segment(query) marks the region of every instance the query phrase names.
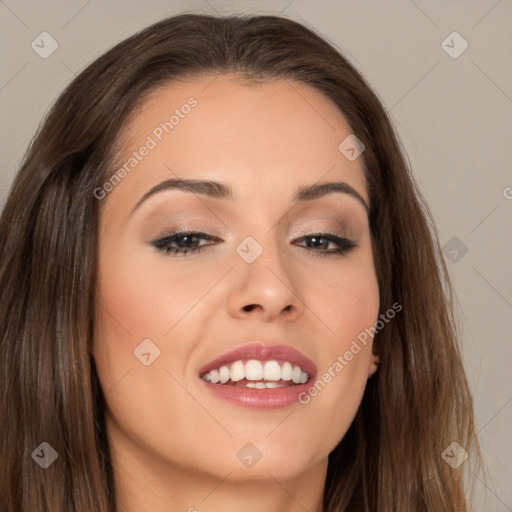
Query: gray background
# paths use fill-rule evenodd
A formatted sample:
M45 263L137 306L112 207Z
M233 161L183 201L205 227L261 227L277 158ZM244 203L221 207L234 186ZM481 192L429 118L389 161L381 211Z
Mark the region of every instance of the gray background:
M465 363L475 399L478 433L491 478L486 485L476 476L475 511L512 512L512 445L509 438L512 425L512 381L509 370L512 359L512 159L512 4L511 0L453 1L334 1L278 0L263 2L223 2L162 0L137 1L95 0L0 1L0 107L2 114L0 145L0 201L3 205L21 158L42 117L68 82L86 65L124 37L164 17L186 11L209 13L253 12L284 15L310 25L335 43L371 83L392 117L416 177L431 207L460 303L459 314ZM45 30L60 44L50 58L42 59L30 45ZM456 30L470 45L458 58L449 57L441 43ZM460 41L447 39L454 52L461 48Z

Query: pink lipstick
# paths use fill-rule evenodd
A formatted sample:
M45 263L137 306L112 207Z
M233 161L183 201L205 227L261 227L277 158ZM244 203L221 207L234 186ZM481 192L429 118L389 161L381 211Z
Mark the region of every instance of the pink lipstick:
M261 409L270 409L283 408L298 402L298 396L309 388L315 380L317 371L313 362L297 350L289 346L283 345L270 345L257 342L252 342L237 348L219 357L202 367L199 371L200 378L209 391L219 398L240 406Z

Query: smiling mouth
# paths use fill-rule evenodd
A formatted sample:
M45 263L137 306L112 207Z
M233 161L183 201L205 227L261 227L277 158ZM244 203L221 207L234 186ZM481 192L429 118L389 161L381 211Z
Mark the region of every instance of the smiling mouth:
M239 360L201 374L202 379L213 384L261 389L268 389L293 386L308 383L310 376L300 368L301 367L288 361L272 360L262 361L254 359L245 360Z

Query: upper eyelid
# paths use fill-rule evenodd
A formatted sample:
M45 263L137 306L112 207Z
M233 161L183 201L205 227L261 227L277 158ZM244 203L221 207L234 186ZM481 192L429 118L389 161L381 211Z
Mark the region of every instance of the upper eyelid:
M303 222L300 227L296 229L292 232L292 236L302 234L303 231L310 233L329 232L330 230L334 234L342 234L353 231L352 224L349 220L339 220L333 219L321 218L306 222L306 227ZM217 228L207 224L205 224L203 219L197 219L197 221L193 220L192 219L191 224L187 225L187 220L177 227L172 229L166 230L170 235L178 232L188 232L201 233L216 236L213 232L217 231ZM327 222L332 225L337 226L328 228L315 226L316 224L322 222ZM277 231L284 235L288 230L283 226L277 228ZM224 227L231 233L234 231L222 221L221 221Z
M339 211L338 206L322 204L318 206L312 206L298 205L304 207L295 212L295 208L289 210L279 217L277 221L272 223L271 229L276 229L283 234L289 231L289 226L298 222L302 224L306 223L327 222L339 225L343 228L351 226L358 226L368 222L368 217L362 215L359 208L355 208L349 203L339 204ZM204 225L204 230L211 221L222 224L228 231L232 232L230 217L231 213L223 209L218 212L202 203L202 205L189 208L188 206L180 207L176 206L176 210L172 209L167 209L170 205L166 203L154 213L143 218L152 219L151 223L159 223L175 217L175 223L199 223L200 229Z

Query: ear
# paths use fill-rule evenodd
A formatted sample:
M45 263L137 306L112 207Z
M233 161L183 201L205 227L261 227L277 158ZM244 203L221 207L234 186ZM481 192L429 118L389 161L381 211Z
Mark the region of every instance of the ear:
M380 362L380 357L372 352L368 367L368 378L369 378L377 371L379 362Z

